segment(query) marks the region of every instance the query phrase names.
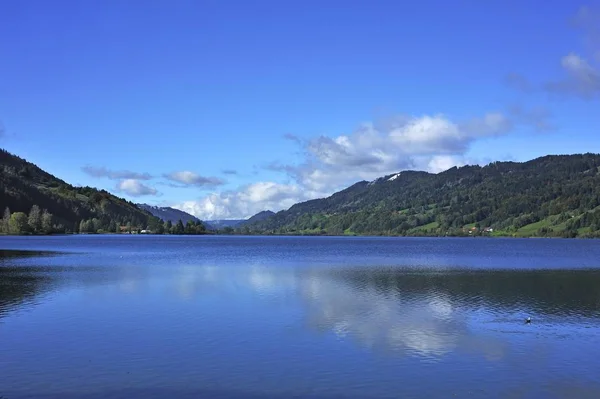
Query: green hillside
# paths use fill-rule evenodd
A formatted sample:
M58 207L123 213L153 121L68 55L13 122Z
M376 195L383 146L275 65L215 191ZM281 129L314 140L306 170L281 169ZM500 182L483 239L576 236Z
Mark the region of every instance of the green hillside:
M159 219L140 209L132 203L104 191L89 187L75 187L46 172L33 164L0 148L0 208L2 223L0 232L20 234L28 233L76 232L81 229L89 232L106 231L119 231L122 225L132 229L143 228L158 223Z
M600 154L579 154L574 155L546 156L526 162L495 162L483 167L475 166L455 167L439 174L411 171L383 177L371 182L362 181L327 198L313 200L297 204L266 219L246 226L254 234L328 234L332 235L355 234L378 235L494 235L519 236L600 237Z

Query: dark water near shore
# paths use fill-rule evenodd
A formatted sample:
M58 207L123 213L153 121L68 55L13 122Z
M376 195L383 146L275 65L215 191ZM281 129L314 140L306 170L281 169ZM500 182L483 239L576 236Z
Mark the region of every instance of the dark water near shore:
M252 237L66 236L62 237L0 237L0 398L239 398L336 397L511 398L600 398L600 240L551 240L326 237ZM523 323L528 315L533 323Z

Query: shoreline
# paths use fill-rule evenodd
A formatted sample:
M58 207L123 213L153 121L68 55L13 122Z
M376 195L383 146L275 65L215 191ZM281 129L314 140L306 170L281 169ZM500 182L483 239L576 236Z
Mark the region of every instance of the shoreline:
M183 234L179 235L173 234L151 234L107 233L68 233L46 234L26 234L18 235L1 233L0 237L48 237L71 236L169 236L180 237L195 236L199 237L206 236L214 236L225 237L229 236L246 237L368 237L373 238L377 237L388 238L452 238L475 239L562 239L571 240L578 239L587 240L600 239L600 237L584 237L580 236L572 237L546 236L532 236L508 235L397 235L375 234L304 234L300 233L278 234L231 234L221 233L193 234Z

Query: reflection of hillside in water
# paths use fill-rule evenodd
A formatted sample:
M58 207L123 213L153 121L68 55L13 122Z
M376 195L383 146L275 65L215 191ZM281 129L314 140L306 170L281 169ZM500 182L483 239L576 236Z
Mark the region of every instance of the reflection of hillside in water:
M369 270L356 268L332 271L333 275L360 290L368 287L387 295L392 294L407 297L429 293L438 293L451 299L453 303L462 307L485 307L494 312L505 313L512 311L524 310L547 316L564 316L600 317L600 270L452 270L432 272L427 270L395 269L373 269Z
M10 261L25 258L49 255L49 253L34 251L18 251L0 250L0 318L10 311L17 309L26 304L35 302L35 297L48 290L52 282L51 278L43 273L43 268L39 267L21 267L11 265Z
M83 266L62 261L47 263L49 257L55 257L65 255L64 253L47 251L13 250L0 250L0 318L5 317L8 312L15 311L39 303L42 296L68 284L85 285L93 285L104 282L111 282L118 281L122 278L119 274L119 270L105 267Z
M546 320L556 316L598 317L600 306L600 271L480 271L458 270L439 272L412 270L355 268L329 271L326 279L321 276L309 278L304 293L309 302L311 320L316 325L331 329L339 334L353 335L369 346L385 345L388 349L409 351L416 354L438 356L454 350L482 352L489 359L501 355L505 342L492 339L481 326L504 328L509 324L518 329L523 324L519 314L532 314L534 318Z
M38 296L69 283L90 287L106 283L102 290L94 291L94 295L139 295L141 291L150 290L155 294L176 296L181 300L189 300L202 295L220 294L224 302L249 288L264 301L302 307L310 326L317 330L334 332L337 336L355 340L374 350L405 351L424 356L438 356L457 350L475 351L491 358L502 356L504 343L481 332L488 328L522 328L522 316L531 315L536 323L566 324L597 323L600 319L600 270L507 270L406 268L346 267L266 267L246 265L228 266L161 266L129 265L127 261L111 266L54 266L14 265L14 258L39 255L35 253L14 253L3 251L0 256L0 318L12 311L36 302Z

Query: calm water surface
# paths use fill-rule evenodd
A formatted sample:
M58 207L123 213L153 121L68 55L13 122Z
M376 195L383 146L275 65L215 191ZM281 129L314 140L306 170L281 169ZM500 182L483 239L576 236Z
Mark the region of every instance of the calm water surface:
M382 397L600 398L600 241L552 240L309 237L66 236L62 237L0 237L0 358L0 398L177 398ZM523 323L528 315L533 323Z

